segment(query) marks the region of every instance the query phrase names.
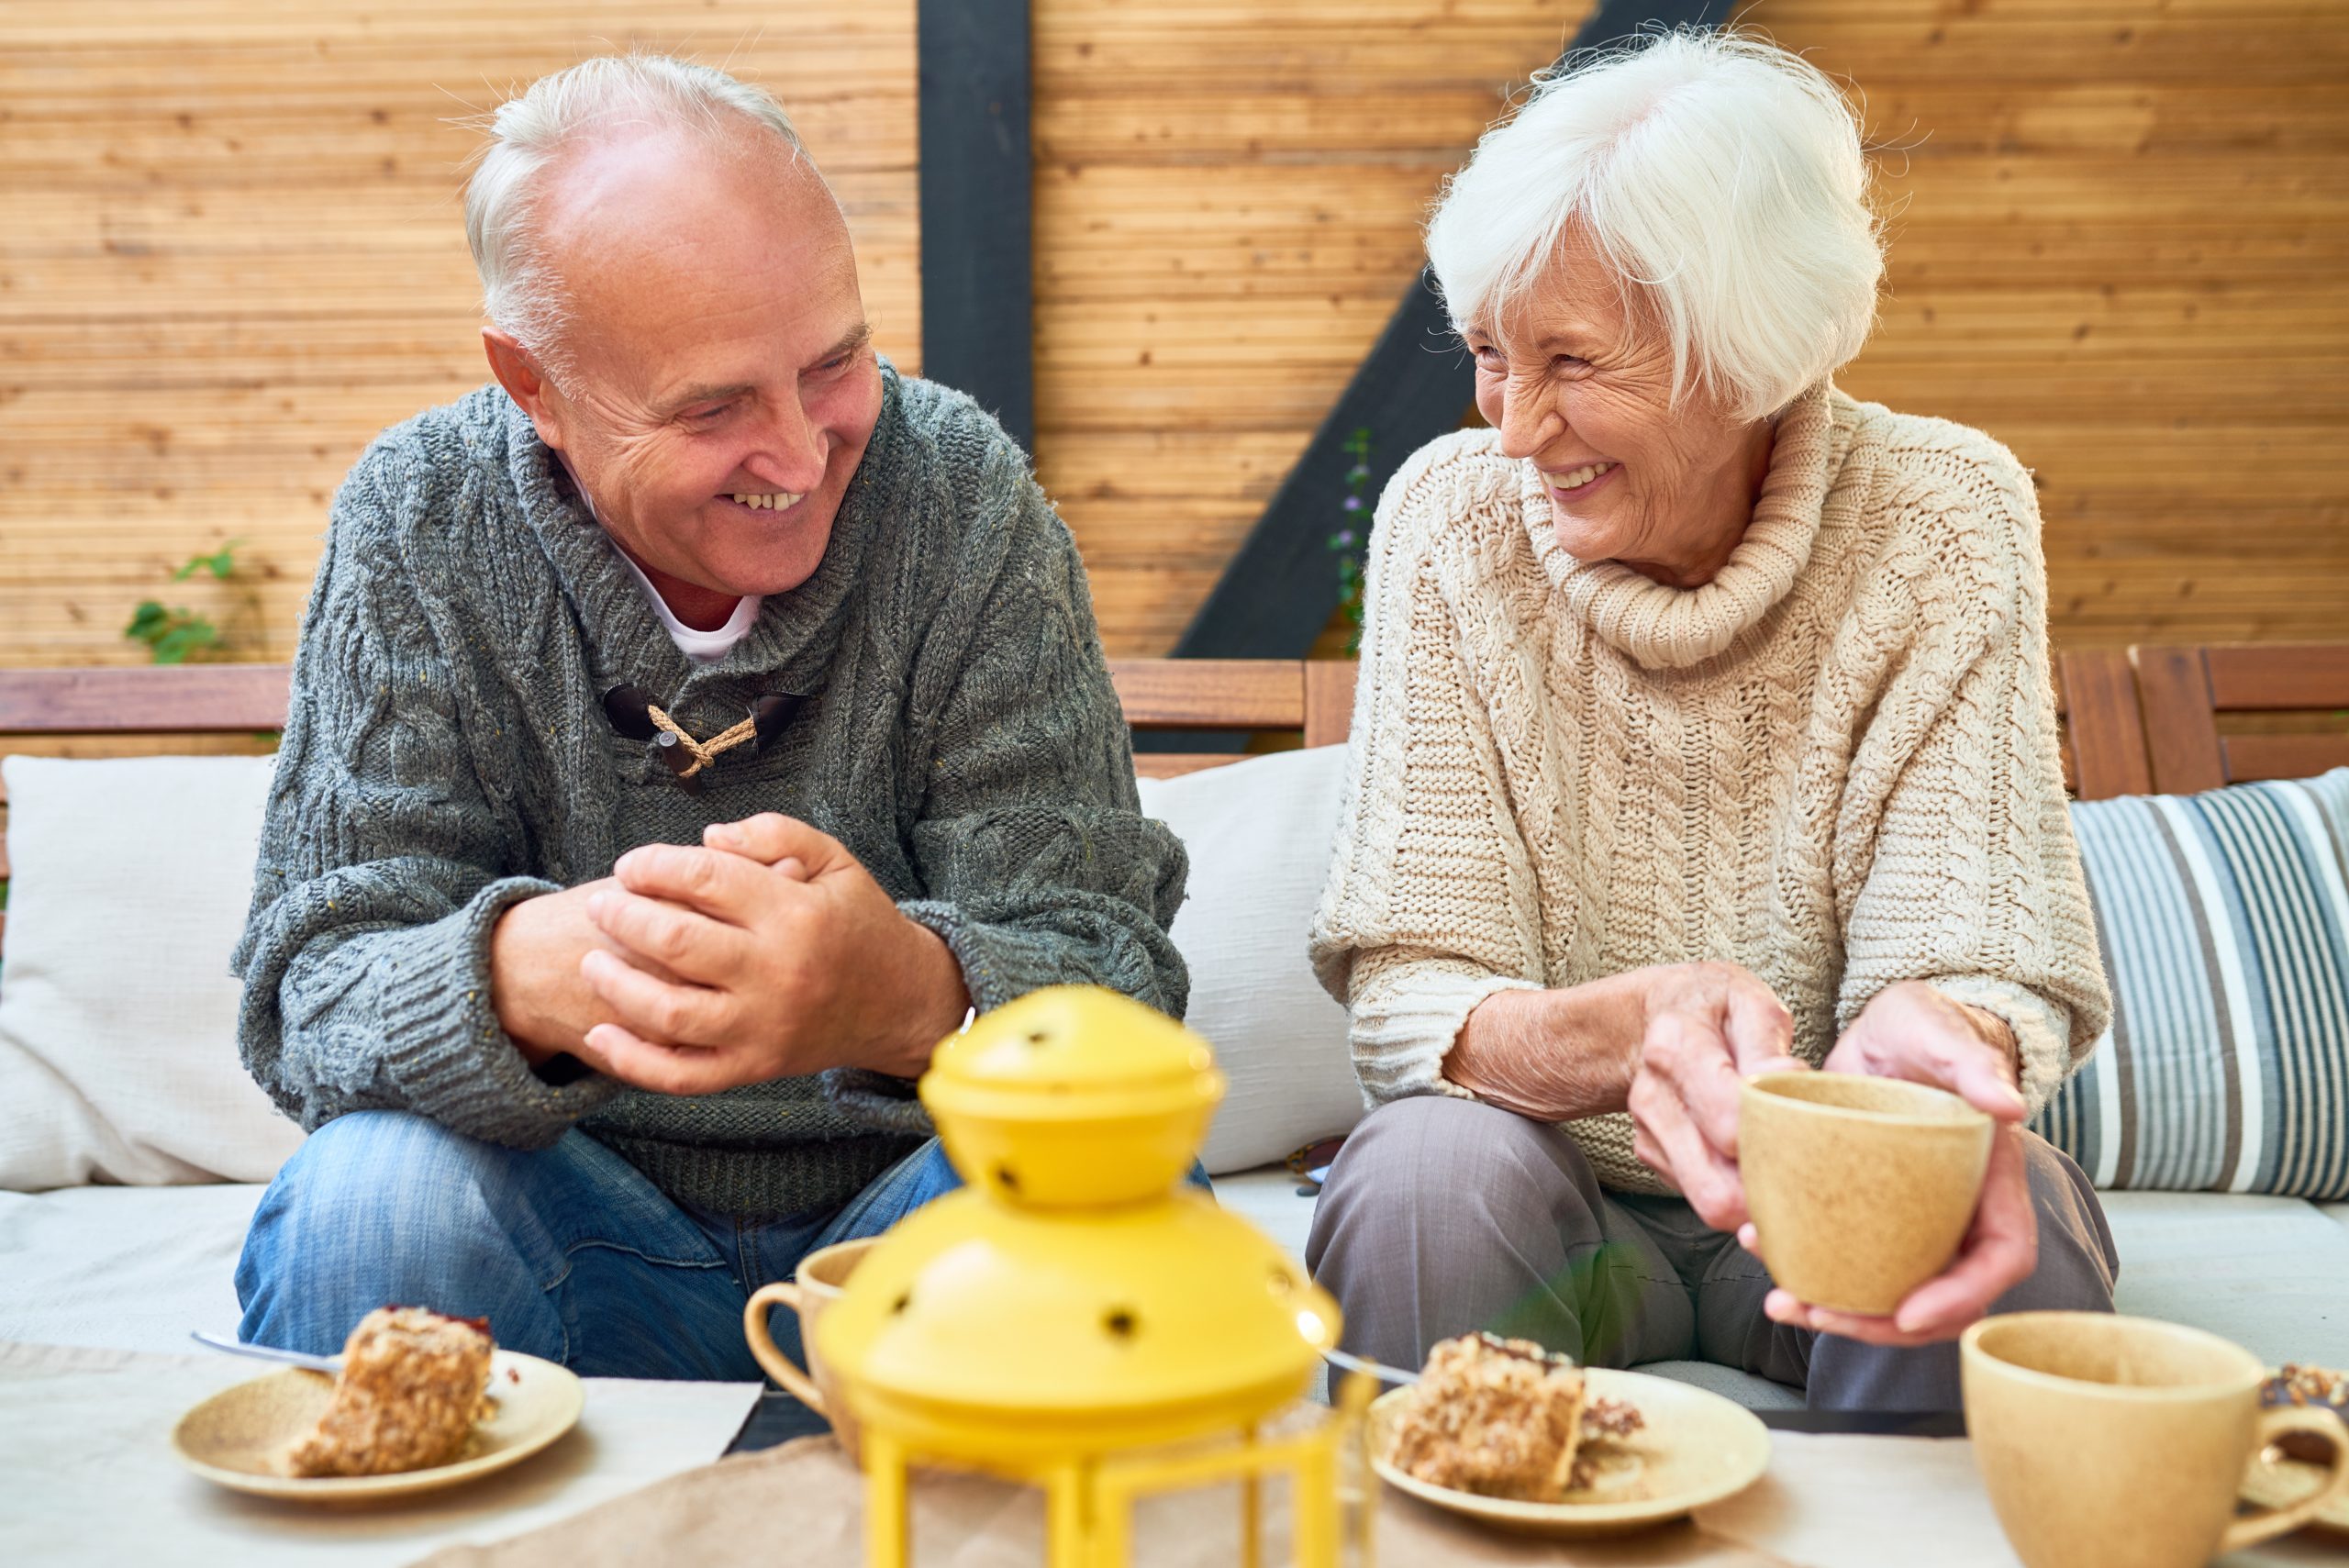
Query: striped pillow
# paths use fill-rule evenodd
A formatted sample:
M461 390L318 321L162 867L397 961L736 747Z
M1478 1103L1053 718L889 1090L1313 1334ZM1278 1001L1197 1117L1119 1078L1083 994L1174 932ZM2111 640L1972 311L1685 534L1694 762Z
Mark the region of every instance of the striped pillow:
M2349 768L2306 781L2243 784L2188 796L2147 796L2076 803L2071 811L2116 1005L2111 1029L2033 1126L2076 1160L2099 1187L2252 1192L2332 1199L2349 1197Z

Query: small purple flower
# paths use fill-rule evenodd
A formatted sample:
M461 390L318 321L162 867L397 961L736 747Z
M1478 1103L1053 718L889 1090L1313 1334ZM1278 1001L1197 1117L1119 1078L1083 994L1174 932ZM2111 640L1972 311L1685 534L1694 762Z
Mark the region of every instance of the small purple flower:
M1363 506L1363 499L1357 495L1349 495L1344 497L1341 504L1344 510L1351 512L1359 511Z
M1343 550L1353 548L1356 541L1356 536L1353 530L1347 528L1340 531L1333 539L1333 544L1338 548Z

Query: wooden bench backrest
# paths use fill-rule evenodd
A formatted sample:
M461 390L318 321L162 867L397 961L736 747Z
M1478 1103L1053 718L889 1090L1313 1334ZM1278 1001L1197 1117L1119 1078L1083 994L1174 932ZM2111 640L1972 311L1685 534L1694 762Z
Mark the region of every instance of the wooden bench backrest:
M2126 652L2115 648L2066 652L2058 659L2058 699L2064 720L2063 746L2065 781L2076 798L2093 801L2152 789L2135 678Z
M2335 723L2322 732L2227 733L2225 716L2349 710L2349 644L2141 646L2130 649L2142 701L2153 788L2163 793L2187 793L2264 779L2305 777L2349 763L2349 728Z
M2241 658L2254 650L2137 650L2138 665L2119 650L2066 653L2059 665L2067 778L2081 799L2173 787L2163 783L2140 717L2139 669L2152 655L2165 671L2181 655L2201 660L2201 690L2224 693L2217 706L2256 706L2255 696L2328 697L2266 705L2301 706L2349 702L2349 647L2288 650L2281 664L2297 677L2246 673L2266 670L2266 662ZM0 734L238 734L277 729L284 721L289 671L283 665L198 665L172 668L0 670ZM1297 731L1308 747L1342 742L1350 728L1356 669L1352 662L1112 660L1112 678L1127 719L1135 730ZM1231 753L1142 752L1137 769L1147 776L1172 776L1234 760ZM2248 736L2216 743L2218 755L2253 767L2276 765L2281 753L2242 747ZM5 840L0 840L0 879L8 875ZM2207 726L2211 706L2207 700L2199 711Z
M163 667L0 670L0 734L248 734L279 729L284 723L290 671L285 665L218 665ZM1355 666L1351 662L1285 661L1112 661L1112 679L1129 722L1137 730L1297 731L1308 746L1340 743L1350 727ZM1236 760L1232 753L1147 752L1137 755L1137 771L1147 776L1171 776ZM9 874L5 839L0 837L0 880Z

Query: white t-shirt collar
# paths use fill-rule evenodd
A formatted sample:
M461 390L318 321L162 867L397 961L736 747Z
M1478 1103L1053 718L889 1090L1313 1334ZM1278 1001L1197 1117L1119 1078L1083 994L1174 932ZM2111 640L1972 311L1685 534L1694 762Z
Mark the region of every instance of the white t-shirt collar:
M721 659L748 635L755 622L763 597L760 595L746 595L740 599L725 624L708 631L688 627L677 617L646 573L615 539L613 547L641 585L655 614L680 651L696 663L712 663ZM602 526L593 500L562 454L557 454L581 500L598 527Z
M676 617L643 570L623 550L619 555L642 586L655 614L680 651L698 664L719 661L748 635L755 622L763 598L760 595L741 596L727 621L715 629L704 630L688 627Z

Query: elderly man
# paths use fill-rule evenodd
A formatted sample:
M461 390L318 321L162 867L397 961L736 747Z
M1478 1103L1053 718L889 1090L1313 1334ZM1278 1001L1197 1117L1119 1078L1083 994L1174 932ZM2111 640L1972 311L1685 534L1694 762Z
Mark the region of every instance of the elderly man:
M1138 811L1128 746L1073 543L1011 440L965 397L900 375L874 354L842 212L772 98L718 72L659 57L599 58L546 78L501 108L465 204L496 384L386 431L359 461L337 499L302 640L239 968L249 1068L313 1134L262 1202L237 1275L249 1340L331 1351L366 1309L395 1301L490 1318L499 1342L594 1373L756 1379L740 1328L746 1294L828 1242L876 1232L954 1182L909 1093L934 1044L967 1017L1050 983L1098 982L1180 1016L1186 976L1165 932L1185 879L1181 846Z

